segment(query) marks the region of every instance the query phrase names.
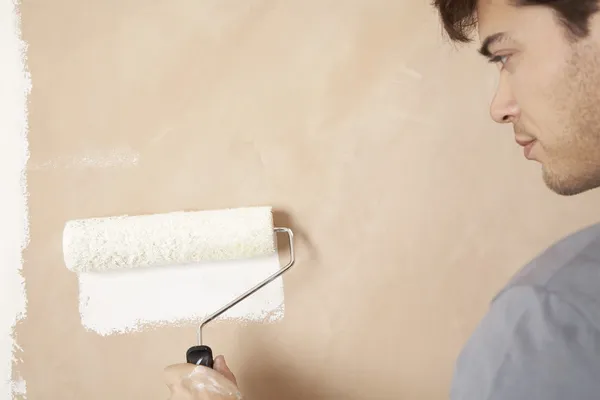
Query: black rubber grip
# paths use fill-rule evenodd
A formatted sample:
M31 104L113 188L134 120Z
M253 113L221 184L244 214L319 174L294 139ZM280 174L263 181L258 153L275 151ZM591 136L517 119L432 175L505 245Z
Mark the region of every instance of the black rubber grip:
M207 346L203 345L195 346L188 349L186 353L186 357L187 363L197 365L201 365L206 367L213 368L213 353L211 348Z

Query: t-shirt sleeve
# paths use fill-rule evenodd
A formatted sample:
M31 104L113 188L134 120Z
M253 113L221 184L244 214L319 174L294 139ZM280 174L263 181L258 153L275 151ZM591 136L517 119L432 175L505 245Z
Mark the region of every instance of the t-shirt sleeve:
M588 321L575 304L568 304L557 295L540 288L525 286L516 286L508 289L493 302L488 313L482 320L465 346L457 361L451 389L451 400L561 400L572 399L583 400L600 399L600 336L598 330Z

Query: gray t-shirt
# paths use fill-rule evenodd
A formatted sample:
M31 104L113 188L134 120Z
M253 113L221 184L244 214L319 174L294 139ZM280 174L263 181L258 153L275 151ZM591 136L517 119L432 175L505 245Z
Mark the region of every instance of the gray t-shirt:
M596 224L575 233L554 244L524 267L493 300L488 313L480 323L459 356L451 389L451 400L600 400L600 224Z

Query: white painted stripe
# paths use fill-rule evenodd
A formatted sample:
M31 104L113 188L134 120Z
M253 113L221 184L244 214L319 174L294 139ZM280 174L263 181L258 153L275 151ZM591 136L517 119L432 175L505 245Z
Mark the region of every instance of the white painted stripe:
M26 300L24 282L21 273L23 263L22 252L28 243L29 233L25 168L29 155L27 136L27 109L26 102L30 89L31 81L26 71L25 46L20 37L20 20L14 0L1 0L0 5L0 192L0 385L0 399L13 399L15 394L23 395L26 385L24 380L12 381L13 372L14 350L17 346L14 336L14 330L17 322L26 316Z
M280 266L279 256L275 255L245 260L216 262L183 266L174 266L132 269L126 271L94 273L83 273L79 275L80 303L81 321L85 328L102 335L118 334L139 331L164 325L175 326L195 323L278 270ZM274 321L283 317L284 306L283 283L281 276L218 318L246 321Z
M62 169L92 169L115 168L121 168L138 166L140 157L139 153L133 150L125 148L117 148L107 152L103 152L99 151L93 152L79 156L67 157L61 157L45 161L41 163L29 165L28 169L33 170Z

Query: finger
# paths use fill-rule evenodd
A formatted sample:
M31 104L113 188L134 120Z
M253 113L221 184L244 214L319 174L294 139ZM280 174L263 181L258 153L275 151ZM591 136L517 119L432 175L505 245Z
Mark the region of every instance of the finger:
M229 368L224 358L224 356L220 355L214 359L214 363L213 366L214 370L220 373L228 379L230 380L237 385L237 381L234 375Z

